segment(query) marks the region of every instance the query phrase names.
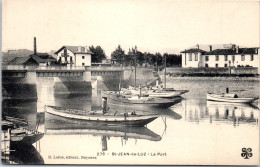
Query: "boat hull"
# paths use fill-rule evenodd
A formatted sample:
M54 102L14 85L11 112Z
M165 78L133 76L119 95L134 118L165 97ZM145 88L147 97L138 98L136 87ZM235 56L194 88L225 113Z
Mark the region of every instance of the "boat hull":
M231 103L251 103L256 99L254 98L241 98L227 97L220 95L215 94L207 93L207 100L212 101L226 102Z
M117 97L117 95L113 93L114 94L104 93L103 92L103 96L108 97L108 100L111 102L117 102L123 104L128 104L133 106L134 107L142 107L140 106L147 107L151 107L164 108L168 108L180 102L183 99L180 97L175 97L171 99L157 98L154 100L130 100L126 97Z
M50 107L46 107L46 113L52 115L65 118L69 120L74 120L83 121L87 123L88 124L101 124L107 126L125 126L142 127L147 124L156 119L158 117L155 115L151 115L133 116L135 115L129 116L120 116L114 115L116 116L108 115L107 116L98 114L92 115L77 115L64 112L61 111L63 110L58 110L54 108Z
M20 145L31 145L41 139L44 135L44 133L41 133L39 132L35 134L26 134L23 136L19 135L21 136L11 136L11 147L16 147Z

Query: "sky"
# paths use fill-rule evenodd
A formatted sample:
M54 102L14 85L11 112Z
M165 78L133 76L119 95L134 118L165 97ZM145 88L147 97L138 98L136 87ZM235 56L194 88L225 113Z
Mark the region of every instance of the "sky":
M33 37L37 37L37 50L41 52L48 52L51 50L57 50L64 45L83 46L98 45L103 48L108 57L119 44L127 53L129 49L136 45L139 51L160 52L173 52L180 51L198 44L227 44L232 43L248 47L254 47L259 46L259 2L255 1L213 0L166 0L162 1L158 0L3 0L2 5L2 50L5 51L9 49L33 49Z

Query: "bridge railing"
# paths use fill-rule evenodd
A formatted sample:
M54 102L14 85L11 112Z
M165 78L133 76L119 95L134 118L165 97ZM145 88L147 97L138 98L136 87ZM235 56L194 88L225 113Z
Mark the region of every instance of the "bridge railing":
M67 70L71 71L76 70L85 70L85 67L83 66L40 66L36 68L38 69L36 70Z
M22 65L2 65L2 70L26 70L26 67Z
M122 70L121 67L115 66L117 67L113 66L92 66L88 68L92 71L121 71Z
M83 66L32 66L16 65L3 65L2 68L2 70L35 70L39 71L43 70L41 71L50 70L67 70L71 71L76 70L85 70L85 67Z

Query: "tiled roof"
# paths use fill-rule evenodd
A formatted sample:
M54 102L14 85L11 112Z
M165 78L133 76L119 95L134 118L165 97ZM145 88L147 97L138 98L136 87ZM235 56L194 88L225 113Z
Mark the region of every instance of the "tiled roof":
M201 52L202 53L206 52L206 51L196 48L192 48L181 52L182 53L196 53Z
M57 60L55 58L50 55L46 53L37 53L37 55L30 55L30 57L31 57L39 63L56 62L55 61Z
M256 49L260 49L258 48L239 48L239 53L242 54L256 54L259 52L256 52Z
M207 55L232 55L236 53L236 50L232 49L215 49L217 50L210 51L205 54Z
M84 52L80 52L79 53L78 48L82 46L63 46L63 47L59 49L59 50L54 53L57 54L62 50L65 48L66 48L75 54L77 53L92 54L94 54L92 52L87 49L88 50Z
M15 58L11 60L8 64L11 65L21 65L25 63L30 57L15 57Z
M205 53L207 55L228 55L243 54L257 54L256 49L258 48L239 48L238 50L238 54L236 50L237 49L218 49Z

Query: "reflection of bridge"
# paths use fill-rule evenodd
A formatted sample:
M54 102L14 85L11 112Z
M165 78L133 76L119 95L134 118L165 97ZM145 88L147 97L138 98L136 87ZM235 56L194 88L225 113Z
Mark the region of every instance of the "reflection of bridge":
M79 66L81 67L65 66L34 66L12 65L2 66L3 90L4 94L3 95L4 97L8 96L8 98L15 99L28 98L37 99L36 81L38 77L53 77L54 79L55 93L71 93L90 94L92 89L91 80L91 76L98 76L105 77L107 76L111 78L119 78L122 72L120 67L85 67Z

